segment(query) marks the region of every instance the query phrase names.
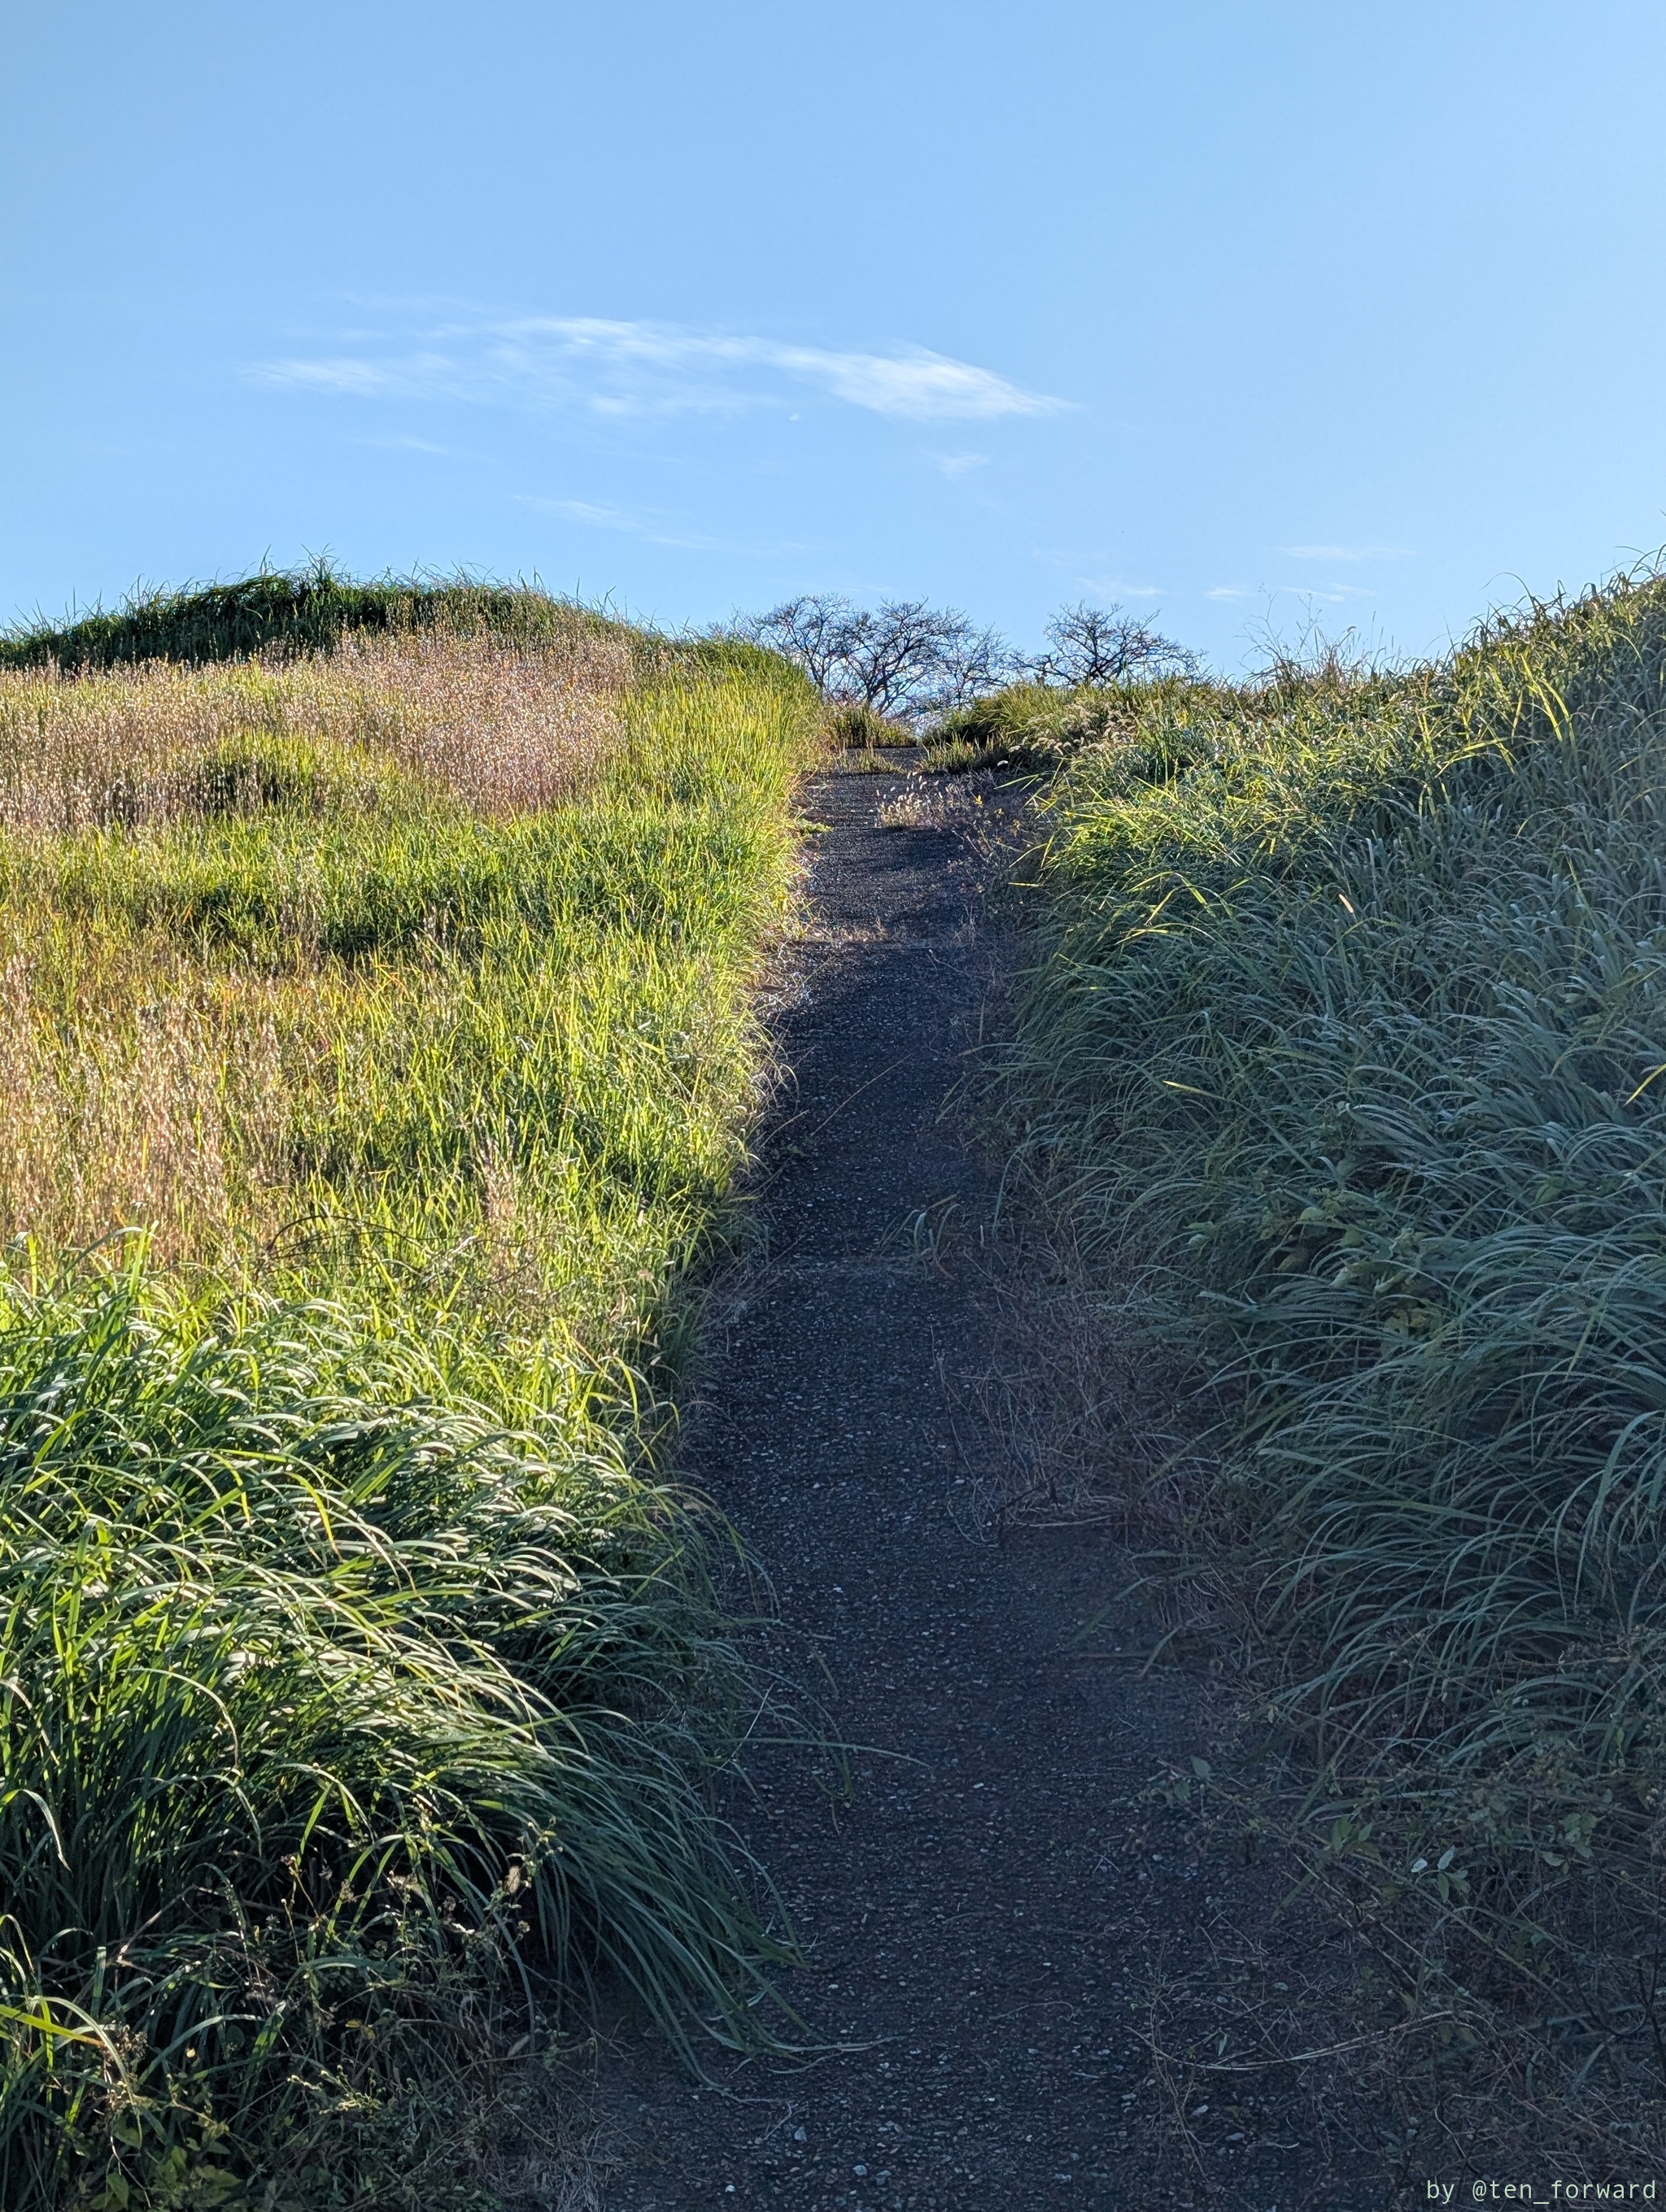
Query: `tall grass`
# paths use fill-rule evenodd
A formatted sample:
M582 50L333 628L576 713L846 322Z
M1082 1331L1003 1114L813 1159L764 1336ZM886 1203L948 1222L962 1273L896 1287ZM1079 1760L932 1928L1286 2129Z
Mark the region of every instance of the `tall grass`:
M685 1258L733 1169L757 1058L741 986L790 866L784 806L800 742L800 701L775 676L670 674L630 686L620 654L509 665L491 642L416 640L401 659L381 651L289 667L27 683L39 711L11 722L9 760L21 823L0 853L0 945L9 980L0 1096L0 1226L62 1250L143 1223L167 1264L223 1268L258 1258L263 1277L314 1290L337 1270L424 1279L454 1322L466 1307L530 1347L539 1310L559 1336L605 1344L628 1332L623 1285L641 1284L645 1312L667 1269Z
M1136 1269L1148 1327L1194 1357L1228 1414L1196 1535L1232 1558L1270 1676L1269 1709L1317 1778L1310 1803L1324 1855L1462 1951L1463 1976L1560 2021L1603 2065L1657 2049L1651 1986L1635 1959L1661 1943L1658 1857L1666 1797L1666 582L1651 574L1495 621L1445 663L1397 672L1282 668L1245 687L1171 683L1128 690L1053 790L1042 870L1041 940L1011 1079L1025 1155L1045 1171L1104 1280Z
M168 661L66 679L58 669L0 670L0 823L18 833L162 824L172 819L323 805L331 794L304 786L307 749L322 746L357 759L362 771L404 769L477 811L496 817L540 808L578 788L618 728L614 701L635 672L629 639L587 626L533 647L483 629L442 629L346 640L337 653L192 670ZM283 775L286 745L301 748L285 790L271 781Z
M489 2019L606 1965L678 2035L744 2036L769 1945L706 1796L741 1696L741 1674L708 1594L698 1522L651 1471L660 1404L692 1307L680 1287L716 1230L761 1076L747 987L793 867L788 798L816 723L809 691L778 663L548 620L535 638L437 624L279 662L0 675L0 943L8 976L0 1063L0 1208L12 1261L0 1294L0 2193L8 2203L192 2202L280 2182L297 2203L372 2200L448 2120L446 2079Z

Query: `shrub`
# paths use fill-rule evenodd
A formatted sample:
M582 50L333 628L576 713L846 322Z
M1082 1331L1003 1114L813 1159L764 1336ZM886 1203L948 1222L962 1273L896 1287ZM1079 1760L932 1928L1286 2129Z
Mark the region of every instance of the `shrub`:
M914 741L912 731L860 702L839 702L827 708L825 720L830 743L845 749L907 746Z
M1037 680L1017 684L938 717L927 730L927 757L931 765L958 768L1005 767L1036 774L1051 774L1083 750L1147 717L1155 697L1175 699L1191 688L1190 680L1142 678L1119 684L1061 690Z

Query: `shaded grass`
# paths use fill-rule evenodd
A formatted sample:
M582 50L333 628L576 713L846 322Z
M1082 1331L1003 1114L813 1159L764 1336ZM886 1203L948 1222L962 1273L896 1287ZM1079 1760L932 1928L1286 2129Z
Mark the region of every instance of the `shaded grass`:
M330 2153L316 2099L344 2064L373 2093L387 2062L421 2065L420 2036L445 2038L468 1986L539 1965L572 1980L604 1961L673 2024L691 2002L722 2019L769 1945L735 1893L736 1863L690 1787L740 1688L734 1657L714 1637L685 1523L605 1434L554 1455L465 1401L414 1347L368 1345L356 1314L257 1300L206 1334L183 1316L164 1322L129 1282L15 1299L0 1335L5 1773L3 1962L14 2009L4 2080L9 2203L100 2165L111 2133L138 2171L176 2144L210 2163L258 2144L259 2165Z
M737 1726L745 1682L709 1594L699 1517L650 1471L692 1302L683 1288L721 1228L763 1072L749 981L792 878L791 790L816 732L809 690L768 656L637 640L501 646L472 633L279 669L40 678L41 709L8 726L14 827L0 848L0 937L9 975L0 1088L0 1206L14 1246L0 1319L0 1717L7 1731L0 1911L0 2166L7 2203L210 2202L270 2183L299 2203L375 2201L421 2165L428 2193L468 2185L445 2146L453 2062L489 2018L538 2035L540 2014L599 1966L626 1982L676 2037L747 2038L771 1948L707 1793ZM484 721L510 713L517 757L467 744L471 684Z
M1658 2056L1652 1984L1636 1963L1660 1953L1659 1824L1666 1778L1666 1595L1660 1580L1666 1453L1663 1345L1666 885L1659 854L1666 714L1666 584L1649 574L1493 623L1445 664L1404 671L1280 668L1249 687L1169 684L1129 696L1067 767L1051 799L1037 950L1008 1093L1022 1144L1110 1297L1133 1271L1146 1326L1231 1408L1181 1547L1225 1558L1254 1641L1275 1739L1311 1778L1306 1831L1323 1872L1376 1914L1408 1982L1446 1970L1487 2013L1477 2035L1547 2023L1590 2098L1635 2099Z
M484 629L535 646L561 641L578 624L605 631L604 619L533 590L460 579L390 577L362 583L337 574L323 560L300 572L266 571L225 584L137 591L119 610L94 611L59 624L43 617L0 635L0 667L57 666L74 672L162 659L192 664L246 659L272 650L304 653L331 650L352 636L450 627Z

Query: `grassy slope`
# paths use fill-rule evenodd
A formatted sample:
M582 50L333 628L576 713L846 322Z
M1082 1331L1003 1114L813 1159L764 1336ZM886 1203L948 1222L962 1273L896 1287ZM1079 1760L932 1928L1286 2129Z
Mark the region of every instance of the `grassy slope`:
M648 1468L659 1384L687 1310L675 1285L707 1243L739 1160L760 1064L746 987L791 871L789 796L814 720L799 680L761 655L622 639L623 660L557 669L563 773L493 794L433 714L434 652L412 679L398 648L319 717L317 670L209 672L157 753L155 672L33 693L7 724L14 824L0 857L0 927L12 965L5 1196L19 1243L0 1318L0 1560L8 1793L0 1806L0 1968L9 2011L0 2142L8 2204L230 2188L234 2175L282 2171L295 2201L362 2201L457 2120L444 2084L530 1966L571 1981L599 1954L674 2025L689 2008L737 2033L763 1942L702 1794L739 1679L705 1590L696 1529ZM117 724L145 757L115 806L64 802L62 763ZM486 671L526 727L556 714L539 657L572 642L539 607L530 669ZM435 647L452 690L481 680L476 609L465 637ZM137 1222L149 1231L66 1271L65 1248ZM51 792L30 786L29 731L52 758Z
M1274 1710L1319 1773L1316 1827L1329 1861L1436 1947L1450 1938L1469 1984L1590 2025L1608 2067L1651 2048L1632 1948L1659 1923L1656 1844L1666 1780L1666 584L1644 580L1495 625L1446 665L1386 678L1286 671L1246 688L1166 684L1127 693L1054 791L1043 873L1042 937L1012 1083L1027 1146L1107 1279L1140 1274L1148 1324L1199 1358L1231 1410L1204 1514L1230 1553L1277 1681Z
M291 652L329 650L350 636L468 622L531 641L566 633L575 617L599 629L616 627L534 591L502 586L392 578L366 584L337 575L325 562L302 572L266 572L227 584L141 592L116 611L100 609L62 624L42 620L0 635L0 668L33 668L52 664L72 672L162 659L196 664L246 657L275 647Z

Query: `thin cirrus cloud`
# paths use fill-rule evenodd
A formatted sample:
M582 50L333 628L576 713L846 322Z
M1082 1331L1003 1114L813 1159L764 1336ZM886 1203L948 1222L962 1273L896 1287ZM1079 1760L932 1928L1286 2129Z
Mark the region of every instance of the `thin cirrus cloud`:
M762 545L737 544L702 534L680 532L659 515L639 513L604 503L517 494L516 502L586 526L624 533L654 545L681 550L771 557L811 550L809 546L792 544Z
M481 457L468 449L440 443L415 435L395 434L361 434L351 440L354 444L374 449L416 453L447 459L477 460Z
M1283 548L1286 556L1292 559L1327 563L1351 563L1371 560L1414 557L1411 549L1389 545L1303 544Z
M877 352L797 345L759 337L704 332L678 325L581 318L455 320L401 343L259 363L251 374L265 384L368 399L448 399L617 416L734 412L778 404L806 388L881 416L920 422L984 421L1058 413L1070 403L1027 390L994 372L917 346Z
M1305 584L1281 587L1285 593L1329 605L1342 605L1373 598L1377 595L1368 588L1333 581L1323 586Z
M1146 583L1134 583L1114 577L1085 575L1077 580L1084 587L1097 594L1120 601L1128 599L1153 599L1162 596L1162 588Z
M1373 598L1377 595L1368 587L1333 581L1322 585L1310 582L1253 587L1225 584L1207 589L1203 597L1215 602L1231 602L1259 598L1269 602L1281 596L1295 597L1316 604L1341 605Z

